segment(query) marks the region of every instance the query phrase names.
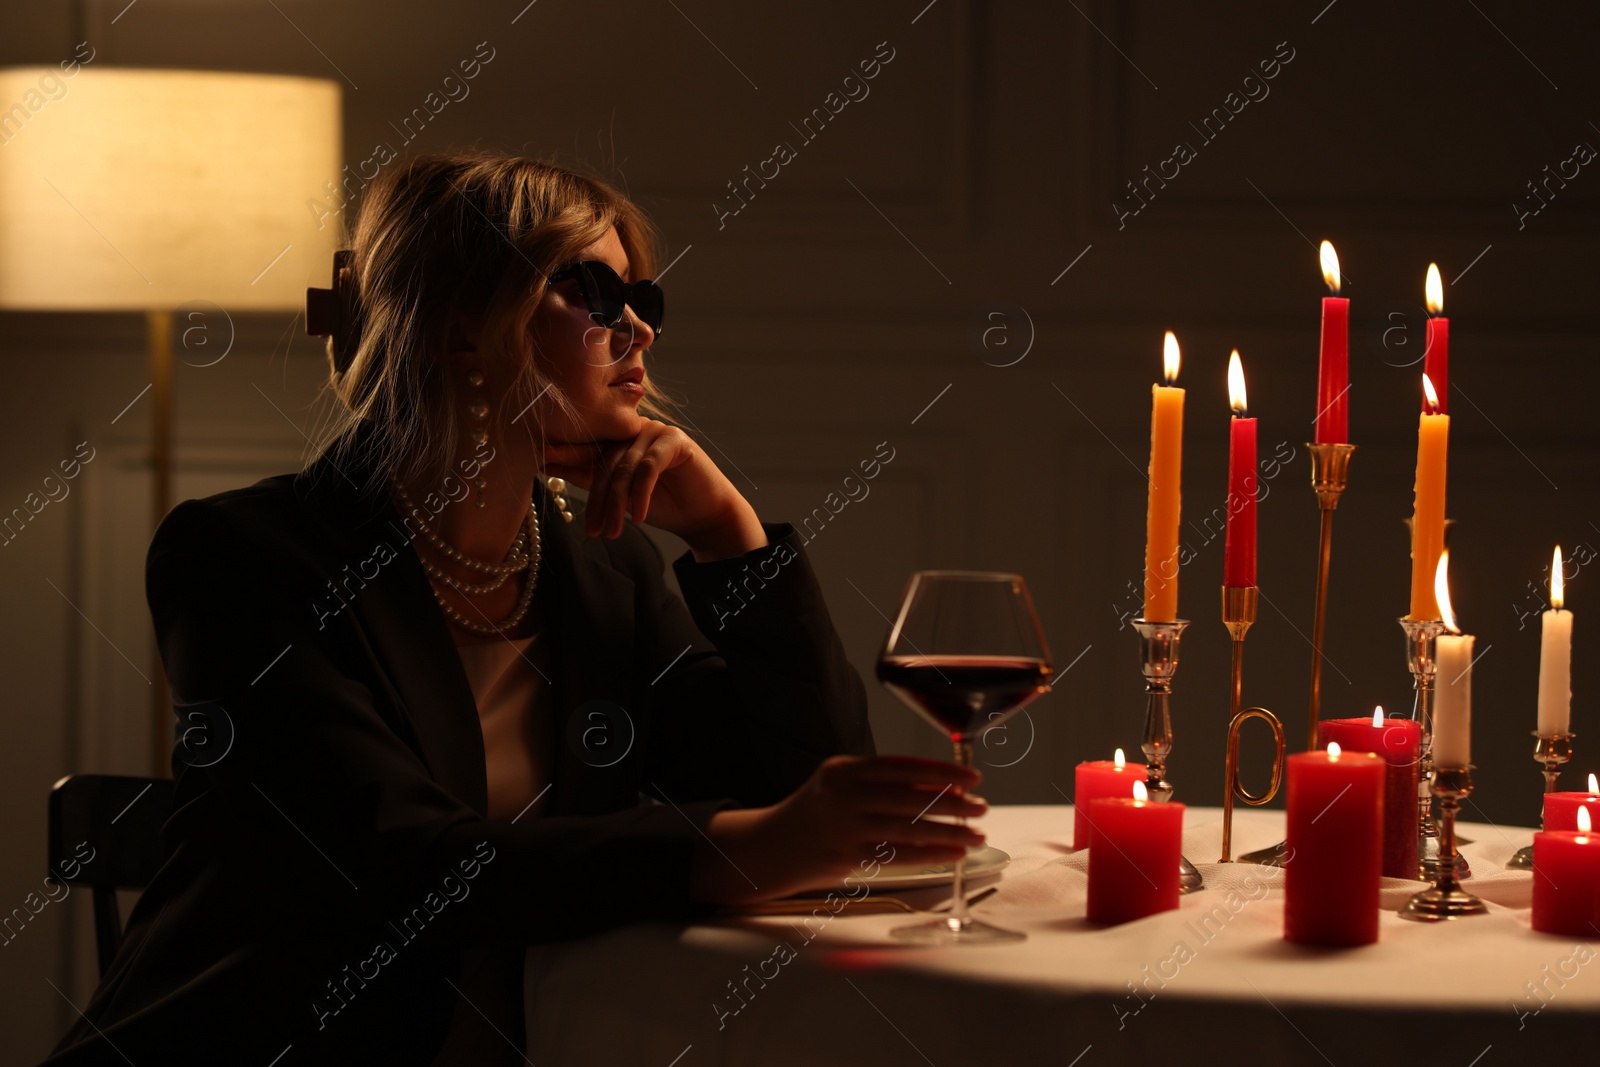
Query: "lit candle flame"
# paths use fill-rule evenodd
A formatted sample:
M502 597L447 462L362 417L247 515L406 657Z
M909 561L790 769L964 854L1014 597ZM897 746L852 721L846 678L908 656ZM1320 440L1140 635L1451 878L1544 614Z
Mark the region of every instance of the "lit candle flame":
M1427 310L1430 315L1441 315L1443 310L1443 291L1441 277L1436 264L1430 262L1425 281L1425 295Z
M1143 802L1148 800L1148 791L1143 781L1136 779L1133 784L1132 794L1135 801Z
M1600 793L1600 781L1594 773L1588 774L1588 792L1592 794Z
M1330 241L1323 240L1319 248L1319 256L1322 273L1326 284L1332 293L1337 295L1341 287L1340 267L1337 255Z
M1341 746L1336 742L1329 742L1326 751L1330 759L1338 759L1342 754Z
M1239 354L1236 348L1230 356L1228 371L1228 385L1231 409L1237 416L1244 417L1247 411L1247 398L1244 375Z
M1374 728L1382 728L1384 720L1384 713L1381 705L1375 707L1372 719L1372 724Z
M1441 553L1436 569L1435 586L1435 595L1439 610L1441 620L1449 631L1457 634L1461 632L1457 624L1450 599L1448 585L1448 566L1449 552L1447 550Z
M1428 414L1438 414L1439 401L1436 390L1429 376L1425 372L1422 376L1423 389L1428 409Z
M1558 544L1555 548L1552 562L1550 582L1551 601L1552 609L1559 611L1564 607L1564 579L1561 552Z
M1586 806L1580 806L1577 811L1577 828L1580 833L1588 833L1592 832L1592 821L1590 817Z
M1126 758L1124 750L1120 747L1115 750L1114 757L1114 765L1119 770L1123 769L1126 764Z
M1168 330L1164 337L1163 364L1164 381L1169 385L1173 384L1177 379L1180 367L1181 357L1179 346L1174 333Z

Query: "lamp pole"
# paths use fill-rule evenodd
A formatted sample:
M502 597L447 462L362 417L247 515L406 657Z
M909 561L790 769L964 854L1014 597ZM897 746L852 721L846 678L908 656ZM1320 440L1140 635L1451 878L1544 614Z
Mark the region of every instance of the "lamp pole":
M152 533L165 516L171 497L172 455L172 335L173 317L169 310L153 310L146 313L148 367L152 384L151 435ZM171 775L170 759L173 736L169 691L158 645L152 643L150 723L151 753L151 774L155 777L166 777Z

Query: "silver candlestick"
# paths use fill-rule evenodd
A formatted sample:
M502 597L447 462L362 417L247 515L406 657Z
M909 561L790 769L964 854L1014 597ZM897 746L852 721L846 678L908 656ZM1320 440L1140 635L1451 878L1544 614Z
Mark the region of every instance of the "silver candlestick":
M1446 920L1488 913L1483 901L1462 888L1457 873L1462 865L1454 862L1459 856L1455 831L1455 821L1460 801L1472 793L1471 764L1463 766L1442 766L1433 770L1432 791L1440 800L1440 821L1439 854L1433 886L1413 896L1398 912L1402 918L1426 922Z
M1173 786L1165 777L1167 757L1172 747L1172 730L1170 710L1171 683L1178 664L1179 641L1189 620L1156 622L1135 618L1133 625L1141 637L1141 670L1144 677L1147 706L1144 741L1141 747L1146 757L1147 769L1146 789L1152 801L1169 801L1173 794ZM1203 888L1203 880L1197 869L1185 858L1180 856L1179 892L1187 893Z
M1546 795L1555 791L1561 766L1571 759L1571 739L1576 735L1572 733L1561 733L1550 735L1542 735L1535 731L1534 735L1537 740L1534 758L1543 765ZM1530 844L1518 850L1506 865L1507 869L1533 870L1533 850Z
M1435 650L1436 638L1445 630L1442 621L1401 618L1399 622L1405 633L1408 668L1413 676L1415 696L1413 714L1421 729L1418 796L1418 876L1421 880L1437 882L1440 876L1440 834L1433 810L1434 799L1437 794L1433 787L1435 769L1432 752L1431 715L1436 673ZM1463 880L1472 876L1465 856L1455 852L1454 877Z

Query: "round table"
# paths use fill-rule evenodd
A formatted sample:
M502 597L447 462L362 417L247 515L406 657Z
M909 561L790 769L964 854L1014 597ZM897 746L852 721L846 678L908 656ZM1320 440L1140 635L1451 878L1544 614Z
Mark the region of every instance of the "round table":
M1424 883L1385 879L1379 943L1355 949L1313 949L1282 940L1282 871L1248 864L1220 864L1221 809L1187 809L1184 850L1205 877L1206 889L1184 896L1178 910L1109 928L1085 921L1086 853L1071 851L1072 809L1067 806L996 806L982 820L989 842L1013 858L973 914L1029 935L1025 942L992 946L912 947L890 941L886 931L926 916L820 910L785 916L735 917L692 925L640 924L582 940L529 948L525 976L529 1060L535 1063L630 1065L975 1064L1106 1064L1138 1057L1151 1064L1245 1062L1310 1064L1435 1063L1448 1067L1491 1067L1545 1053L1574 1053L1599 1046L1600 950L1588 941L1538 934L1530 929L1531 872L1503 869L1531 829L1460 823L1474 875L1465 886L1489 902L1488 915L1432 924L1403 921L1394 912ZM1283 813L1248 808L1234 813L1235 855L1269 845L1283 836ZM892 894L928 907L947 891Z

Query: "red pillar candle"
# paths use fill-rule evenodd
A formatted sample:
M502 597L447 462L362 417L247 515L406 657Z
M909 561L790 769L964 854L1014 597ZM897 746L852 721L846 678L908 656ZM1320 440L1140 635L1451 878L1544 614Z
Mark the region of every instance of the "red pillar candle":
M1429 316L1425 328L1425 358L1424 371L1431 381L1438 396L1437 413L1448 414L1448 362L1449 319L1442 315L1442 283L1436 264L1430 263L1425 284L1426 303ZM1424 412L1428 406L1424 399Z
M1591 833L1587 809L1578 809L1579 831L1539 832L1534 835L1532 926L1535 931L1588 939L1600 926L1600 838Z
M1089 805L1095 800L1102 797L1128 798L1132 796L1134 783L1143 781L1147 775L1146 764L1126 764L1123 750L1118 748L1113 761L1087 761L1076 764L1074 780L1074 849L1083 849L1089 847L1091 840Z
M1325 752L1298 753L1288 757L1284 937L1293 942L1321 945L1363 945L1378 940L1384 761L1374 753L1341 753L1335 743Z
M1378 754L1386 763L1383 818L1382 875L1416 880L1418 872L1417 834L1420 738L1420 724L1410 719L1383 717L1381 706L1372 717L1326 720L1319 723L1319 746L1335 742L1346 752L1369 752Z
M1098 798L1090 803L1091 841L1088 860L1087 919L1094 923L1116 924L1179 907L1179 873L1184 805L1172 802L1152 802L1146 799L1143 783L1138 781L1134 798Z
M1246 417L1247 401L1243 371L1238 351L1234 350L1230 358L1228 376L1230 403L1235 414L1230 425L1227 513L1224 553L1225 587L1256 586L1257 556L1257 420Z
M1319 252L1324 278L1333 296L1323 298L1315 439L1316 443L1348 443L1348 299L1336 296L1340 289L1339 263L1331 243L1323 241Z
M1543 816L1543 829L1549 831L1575 831L1578 827L1577 814L1579 810L1585 808L1589 811L1592 824L1600 823L1600 792L1552 792L1544 795ZM1590 783L1594 785L1594 776L1590 775Z

